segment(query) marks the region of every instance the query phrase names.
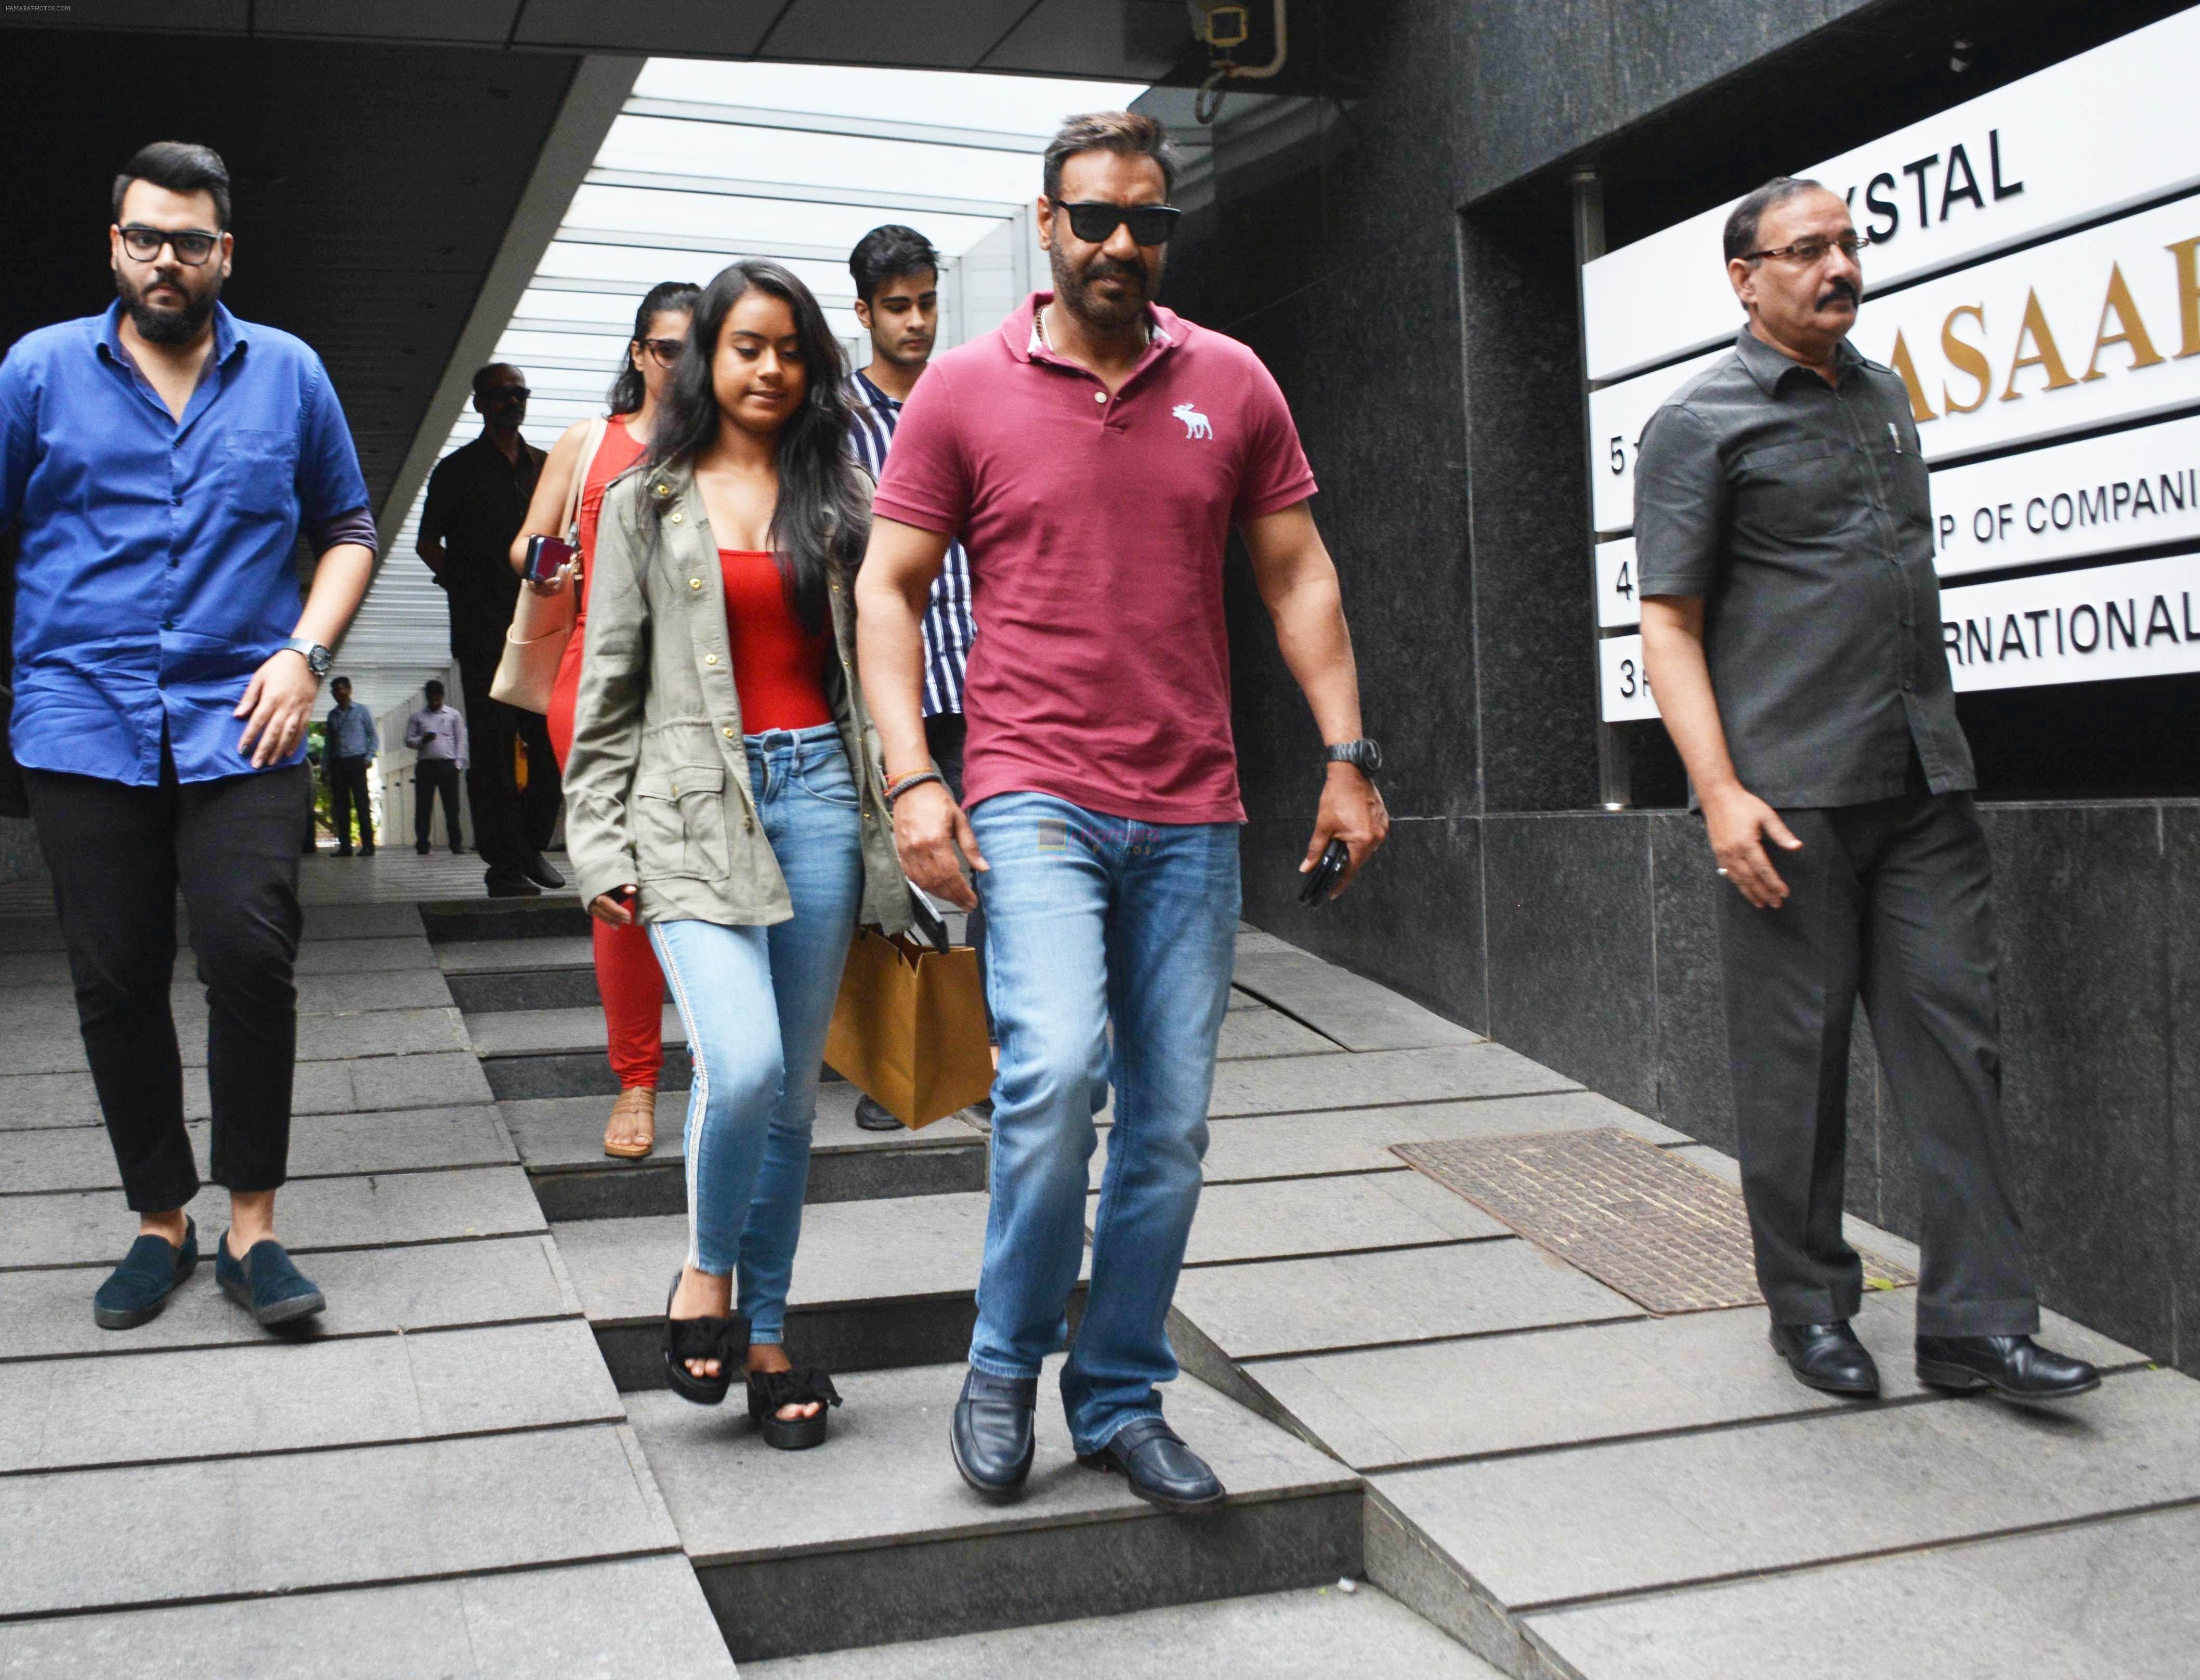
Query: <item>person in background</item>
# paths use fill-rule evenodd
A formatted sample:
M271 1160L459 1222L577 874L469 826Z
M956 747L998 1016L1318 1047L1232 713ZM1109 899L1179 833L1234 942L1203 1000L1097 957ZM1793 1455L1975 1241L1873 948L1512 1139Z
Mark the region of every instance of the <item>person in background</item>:
M690 1244L668 1297L663 1360L668 1384L691 1402L719 1404L734 1369L746 1367L749 1409L769 1445L791 1449L822 1442L835 1392L825 1373L793 1367L782 1345L786 1302L802 1215L824 1040L857 918L898 931L910 918L854 670L851 577L868 530L869 478L845 454L841 355L815 298L795 276L772 262L744 260L723 271L701 294L642 469L620 478L606 496L588 583L590 609L567 784L569 835L584 901L600 921L647 927L686 1027L695 1065L685 1134Z
M113 185L110 255L119 300L102 313L26 334L0 362L0 530L18 527L11 749L20 764L69 958L85 1049L138 1238L92 1299L97 1325L124 1330L154 1318L200 1259L190 1203L201 1185L185 1120L184 1075L171 1000L179 889L208 1009L206 1068L211 1098L210 1177L229 1191L231 1226L216 1246L216 1285L266 1326L319 1313L325 1300L276 1240L273 1207L286 1175L296 1039L295 961L303 920L296 887L312 793L304 750L319 683L373 575L377 534L354 447L325 367L313 349L288 333L237 319L219 301L235 257L229 173L206 146L162 141L135 155ZM302 608L294 555L301 531L319 560Z
M687 337L698 288L687 283L663 282L650 289L637 309L633 332L607 398L611 415L588 460L579 459L593 426L586 421L569 428L551 451L509 558L524 576L530 537L567 536L558 529L577 472L582 486L577 513L579 560L574 571L530 587L546 596L575 589L576 620L555 681L546 725L562 773L571 752L576 700L582 674L586 638L586 577L608 485L644 458L664 392ZM594 967L607 1029L609 1062L621 1088L606 1126L602 1149L614 1158L644 1159L654 1148L655 1101L663 1064L662 1019L665 995L663 974L643 928L594 919L592 922Z
M352 812L356 809L360 856L372 856L376 849L368 782L368 766L379 752L378 734L371 711L353 701L350 679L337 676L330 685L334 704L325 725L323 770L331 794L332 825L336 841L336 857L352 857Z
M1350 856L1338 893L1388 834L1336 570L1307 505L1316 487L1281 390L1252 351L1154 302L1178 211L1167 202L1175 165L1161 125L1136 113L1073 117L1046 149L1038 218L1055 290L1033 294L995 331L943 355L916 387L901 418L857 586L863 668L882 744L897 847L910 877L929 893L988 910L986 981L1002 1045L992 1138L991 1207L966 1382L949 1421L957 1470L983 1498L1017 1498L1034 1461L1034 1413L1044 1361L1068 1344L1059 1388L1074 1450L1089 1466L1124 1474L1136 1496L1172 1511L1211 1510L1226 1496L1211 1468L1168 1426L1157 1386L1178 1374L1166 1325L1198 1197L1219 1037L1230 992L1240 904L1238 777L1230 707L1223 565L1231 529L1242 534L1253 580L1325 740L1324 781L1304 869L1338 841ZM978 633L968 676L967 814L930 764L922 717L923 617L951 540L970 543ZM1065 1314L1084 1254L1095 1118L1113 1084L1114 1118L1093 1230L1088 1306L1072 1345Z
M493 700L489 692L512 620L520 584L507 560L512 540L524 521L546 457L520 435L530 394L524 372L506 364L490 364L473 376L473 407L483 418L482 436L445 457L430 477L416 549L448 595L453 655L459 664L472 748L466 777L475 835L489 896L530 896L565 883L541 853L553 834L560 800L556 767L543 718ZM526 788L517 782L515 745L524 742L529 757Z
M459 808L459 779L468 761L464 716L446 704L444 684L432 678L424 685L425 705L407 717L404 743L416 752L414 822L417 854L429 856L434 803L439 797L442 803L450 850L454 856L464 852Z
M1879 1370L1849 1323L1862 1306L1862 1264L1843 1233L1848 1032L1860 994L1893 1103L1912 1131L1922 1237L1914 1366L1922 1384L2039 1402L2098 1388L2096 1368L2036 1344L2040 1313L2010 1186L2003 1121L1991 856L1973 804L1975 777L1944 652L1928 474L1902 379L1849 344L1862 290L1860 241L1843 198L1812 180L1778 178L1741 199L1723 230L1727 273L1747 318L1732 351L1688 383L1652 416L1641 438L1635 525L1645 657L1664 722L1688 770L1718 878L1721 951L1741 1179L1773 1349L1805 1386L1858 1398L1879 1392Z
M939 255L921 233L903 225L885 225L867 233L850 254L849 266L857 292L856 314L870 336L873 355L849 380L850 448L875 480L882 474L902 408L927 365L937 342ZM966 726L962 711L963 682L973 637L968 559L960 541L951 543L925 613L922 704L927 749L955 798L961 799ZM900 1130L900 1121L866 1094L858 1098L855 1116L860 1128L881 1132ZM969 911L966 937L983 959L984 920L982 907ZM978 1106L990 1115L990 1098Z

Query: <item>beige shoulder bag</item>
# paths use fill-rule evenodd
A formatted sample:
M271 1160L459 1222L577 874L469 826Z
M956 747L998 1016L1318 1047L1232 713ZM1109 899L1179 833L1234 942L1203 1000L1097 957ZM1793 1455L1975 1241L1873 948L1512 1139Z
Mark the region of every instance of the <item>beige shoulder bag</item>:
M539 714L548 712L556 678L575 627L580 578L577 569L558 594L544 598L523 583L489 694L494 700ZM600 417L591 421L583 440L566 499L560 530L565 539L578 547L577 518L584 483L610 423Z

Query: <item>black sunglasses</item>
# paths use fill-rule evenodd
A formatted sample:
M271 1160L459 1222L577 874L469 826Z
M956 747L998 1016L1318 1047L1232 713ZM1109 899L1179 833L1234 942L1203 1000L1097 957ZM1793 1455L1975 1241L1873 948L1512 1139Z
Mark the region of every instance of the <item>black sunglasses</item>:
M1167 205L1142 204L1127 206L1105 202L1056 202L1053 208L1067 215L1072 231L1080 241L1095 244L1105 243L1118 225L1127 224L1134 242L1141 246L1157 246L1167 243L1182 213L1178 208Z
M166 231L134 224L120 229L126 252L135 260L149 262L157 258L164 245L173 250L178 260L186 266L197 266L206 263L219 243L220 235L199 231Z
M495 385L486 388L480 393L480 399L483 403L492 405L505 405L516 402L524 403L532 396L531 389L525 386Z

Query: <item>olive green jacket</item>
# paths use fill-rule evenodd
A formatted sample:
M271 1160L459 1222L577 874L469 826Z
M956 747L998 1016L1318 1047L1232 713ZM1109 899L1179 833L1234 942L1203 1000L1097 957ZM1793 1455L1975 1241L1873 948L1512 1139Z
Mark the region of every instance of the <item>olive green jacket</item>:
M568 846L583 904L630 882L639 884L641 921L701 920L723 925L765 925L793 917L785 878L756 812L733 668L718 551L690 471L629 471L607 491L588 567L585 641L572 746L564 778ZM827 694L851 760L861 814L864 880L860 920L897 932L909 924L908 897L883 794L881 756L856 680L853 602L846 582L834 579L828 590L836 655L828 663Z

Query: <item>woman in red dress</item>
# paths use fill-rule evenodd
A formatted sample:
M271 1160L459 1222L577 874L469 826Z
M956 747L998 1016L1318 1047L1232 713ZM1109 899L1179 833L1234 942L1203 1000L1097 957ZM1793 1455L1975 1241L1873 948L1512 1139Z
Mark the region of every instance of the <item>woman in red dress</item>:
M577 471L582 486L578 505L579 565L570 583L578 590L576 623L554 683L547 727L562 771L570 752L585 636L586 577L606 489L646 454L664 388L687 337L698 288L669 281L652 287L638 308L625 362L609 394L611 416L588 461L579 459L595 423L578 422L562 436L545 463L524 523L512 548L512 564L524 571L527 541L535 535L565 536L559 527ZM606 1155L625 1159L646 1158L654 1147L654 1102L663 1061L661 1027L665 983L645 928L592 921L595 976L608 1027L609 1059L620 1086L603 1140ZM563 575L547 585L530 585L540 594L556 594L569 584Z

